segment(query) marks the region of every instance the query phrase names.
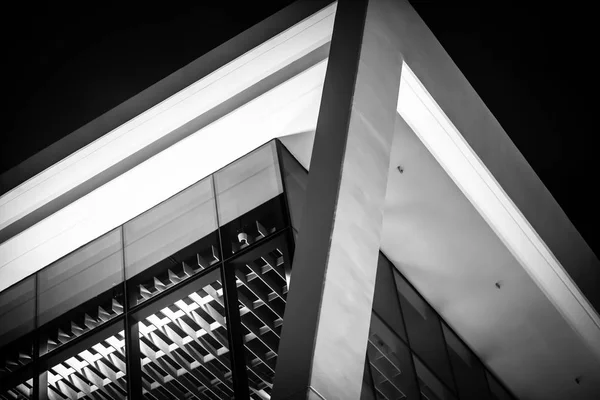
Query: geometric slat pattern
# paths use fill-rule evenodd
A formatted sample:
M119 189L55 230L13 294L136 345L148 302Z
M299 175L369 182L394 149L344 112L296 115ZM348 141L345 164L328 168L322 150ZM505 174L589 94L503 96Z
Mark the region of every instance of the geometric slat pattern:
M212 266L220 261L219 253L216 247L212 245L207 249L192 256L181 262L174 262L174 265L167 269L166 273L161 273L161 276L155 276L143 283L138 285L139 290L138 294L137 304L157 295L169 288ZM173 260L173 256L168 258Z
M55 350L60 347L83 334L88 332L105 323L123 313L123 306L118 299L114 298L109 303L103 306L94 306L93 309L87 310L79 319L83 322L76 322L71 320L68 328L64 327L58 328L52 332L52 335L48 335L47 342L47 352Z
M56 365L48 370L48 398L52 400L75 399L92 399L96 400L119 399L125 399L127 387L126 377L125 344L124 332L122 331L117 334L109 337L74 356Z
M33 351L33 347L31 343L20 345L21 349L15 350L11 343L11 349L3 349L9 354L2 354L0 360L0 378L6 374L7 375L15 371L28 364L32 361Z
M233 395L233 386L229 355L229 350L222 285L216 281L181 299L139 322L140 345L142 372L142 382L144 398L156 400L179 399L231 399Z
M6 391L7 392L0 393L0 400L20 400L31 399L32 394L33 390L33 381L34 380L30 379L25 382L18 385L13 388Z
M239 309L244 337L244 343L249 384L252 399L270 399L279 343L285 308L287 292L287 287L284 260L282 250L277 248L261 255L254 260L236 268L236 281L238 292Z

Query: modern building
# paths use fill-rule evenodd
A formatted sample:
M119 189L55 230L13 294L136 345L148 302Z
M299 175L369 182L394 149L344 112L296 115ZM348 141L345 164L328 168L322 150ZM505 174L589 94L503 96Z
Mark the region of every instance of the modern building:
M0 205L0 399L473 399L600 399L600 262L430 31L406 1L380 0L299 1L212 51L2 175Z

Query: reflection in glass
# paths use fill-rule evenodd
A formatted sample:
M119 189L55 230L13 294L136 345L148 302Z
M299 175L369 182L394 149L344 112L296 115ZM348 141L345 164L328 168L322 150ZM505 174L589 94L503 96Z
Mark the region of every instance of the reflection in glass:
M30 277L6 290L0 294L0 383L9 375L32 362L33 350L33 341L31 333L35 328L35 277Z
M122 323L118 323L105 334L101 333L101 340L96 339L92 344L87 346L81 351L69 358L49 368L47 372L47 392L49 400L78 399L125 399L127 395L127 385L125 351L125 341Z
M146 212L126 223L123 227L125 250L125 265L127 279L134 276L174 253L208 235L216 230L216 212L211 178L209 177L195 184L189 188L163 202ZM217 243L213 243L214 247L218 247Z
M485 373L485 369L479 360L463 342L444 324L442 324L444 335L448 348L451 362L459 393L461 400L482 400L491 399L486 382Z
M417 375L422 398L424 400L455 400L455 398L439 379L434 376L433 374L417 357L413 356L415 366L415 370Z
M217 192L219 220L221 226L228 223L283 192L277 161L275 142L270 142L229 165L214 174L216 194Z
M226 258L277 231L286 226L284 215L285 204L283 196L283 189L276 156L275 142L270 142L219 171L214 174L215 186L217 197L218 214L223 244L223 251Z
M121 234L120 229L116 229L86 245L38 272L38 323L42 328L42 337L40 345L40 354L54 350L77 337L105 323L123 312L123 263Z
M238 302L243 335L249 384L252 399L266 399L270 398L277 358L278 349L285 309L288 288L285 271L289 271L289 262L287 248L284 235L280 235L227 264L224 268L235 268Z
M379 254L376 279L373 302L373 311L377 313L394 331L398 335L406 341L406 334L398 297L398 292L394 280L394 274L395 268L387 258L380 252Z
M162 260L146 270L127 281L129 297L131 306L141 303L163 292L173 286L185 281L189 278L206 269L216 264L220 261L220 256L219 251L215 245L218 240L218 234L214 232L209 235L182 249Z
M218 269L192 283L198 288L141 320L139 326L143 394L145 399L185 399L189 398L212 399L230 399L233 394L233 387L229 356L229 348L225 316L223 292Z
M136 305L160 293L169 287L185 280L196 273L217 263L220 259L214 197L211 177L197 183L125 224L123 228L125 247L125 261L126 277L131 278L128 282L130 305Z
M443 380L445 384L454 389L454 386L448 356L439 318L435 312L407 282L397 271L394 271L395 280L399 295L399 298L410 345L412 350Z
M411 362L411 357L409 349L398 337L377 315L373 313L372 317L367 348L368 375L370 375L376 399L419 399L419 394ZM363 389L366 396L368 392Z

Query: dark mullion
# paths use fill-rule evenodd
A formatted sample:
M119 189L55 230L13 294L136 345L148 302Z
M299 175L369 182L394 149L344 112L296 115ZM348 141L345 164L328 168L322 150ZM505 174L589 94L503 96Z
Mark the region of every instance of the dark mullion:
M136 321L129 315L130 307L126 271L125 250L124 225L121 225L122 263L124 296L123 300L124 312L124 325L126 368L127 398L142 398L142 384L141 361L141 356L139 342L139 327Z
M35 329L33 337L33 352L32 356L33 370L33 388L32 399L45 400L48 398L46 389L47 385L47 371L40 371L38 361L41 348L41 343L40 332L38 329L38 276L36 272L34 279L34 294L35 298L34 305L34 327ZM44 390L40 390L43 386Z
M249 393L248 380L245 359L245 354L243 339L243 332L241 318L239 312L235 271L235 265L224 265L222 269L222 279L225 302L225 306L228 337L229 335L231 369L233 373L234 392L236 399L249 399Z
M34 367L34 372L33 385L34 389L33 394L33 399L44 400L48 400L48 374L47 370L40 371L40 366L36 359Z
M227 264L223 260L221 263L221 273L223 293L223 299L225 307L225 314L227 326L227 331L229 343L231 370L235 398L239 400L250 399L249 384L245 359L245 353L243 339L243 333L239 311L235 270L235 265L228 264L230 268L226 268ZM224 255L219 214L214 178L214 173L212 176L212 184L215 201L216 219L220 250L223 259L225 259Z
M127 392L129 398L135 399L142 398L142 381L141 356L139 338L139 326L136 320L130 316L126 314L125 321L125 333L126 347L125 351L126 355Z

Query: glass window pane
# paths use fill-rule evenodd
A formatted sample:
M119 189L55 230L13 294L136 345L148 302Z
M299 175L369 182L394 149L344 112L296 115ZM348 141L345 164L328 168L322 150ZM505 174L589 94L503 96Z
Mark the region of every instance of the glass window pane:
M38 323L42 330L41 354L55 349L86 332L95 328L123 312L123 261L121 231L116 229L77 250L38 272Z
M281 153L282 159L283 175L291 220L292 227L299 232L305 202L306 190L308 179L308 173L303 167L281 143L280 145L282 149Z
M219 223L221 227L221 233L224 256L226 258L277 231L287 226L284 210L285 204L276 153L275 142L272 141L231 164L214 174L217 199Z
M419 399L419 392L415 375L411 362L411 354L409 349L399 338L380 318L373 314L371 321L367 350L367 359L375 394L377 399Z
M398 298L398 293L394 281L394 267L380 251L379 255L373 303L373 309L378 315L381 318L401 337L406 341L406 335Z
M445 337L456 382L461 400L482 400L491 399L485 377L485 369L479 360L463 342L444 324L442 324Z
M421 398L424 400L455 400L456 398L434 374L416 357L414 355L413 358L421 392Z
M140 303L173 285L216 263L220 260L215 203L212 184L212 178L208 177L123 225L125 248L125 267L128 284L130 304L134 305Z
M246 361L251 398L257 400L270 398L272 385L276 367L278 347L283 323L288 289L286 277L290 270L290 260L285 235L278 235L272 239L264 242L256 247L250 252L244 253L226 264L224 268L235 268L238 302L243 335Z
M35 277L32 276L2 292L0 296L0 384L8 381L10 377L15 378L14 373L18 371L23 367L31 363L33 355L33 331L35 327ZM0 398L28 398L31 385L24 379L7 388L0 389Z
M515 399L504 387L498 380L487 371L486 372L490 391L494 400L513 400Z
M39 391L46 389L49 400L70 399L127 399L127 384L125 350L125 340L122 320L105 329L89 337L82 343L77 343L77 348L62 357L58 355L59 361L52 365L46 372L47 386Z
M394 271L395 279L406 328L411 349L418 354L427 365L443 380L445 384L454 389L454 385L449 363L448 356L439 318L435 312L408 283L397 271Z
M220 271L216 269L181 289L175 301L163 298L167 303L150 310L151 314L140 317L139 330L142 375L144 399L228 399L233 397L233 387L230 363L228 335L225 315L223 291L220 279ZM156 302L149 306L154 307Z
M367 357L365 357L365 364L364 368L362 386L360 400L377 400L377 394L375 388L370 366Z

